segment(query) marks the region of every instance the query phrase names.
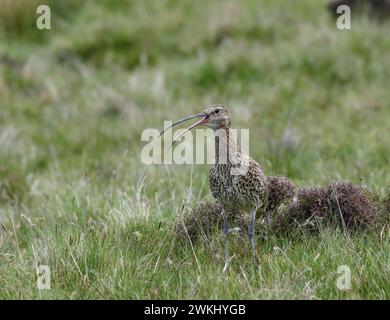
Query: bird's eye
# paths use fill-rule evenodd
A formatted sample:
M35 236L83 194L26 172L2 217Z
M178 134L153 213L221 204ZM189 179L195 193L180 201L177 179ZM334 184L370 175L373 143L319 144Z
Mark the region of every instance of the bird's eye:
M218 114L220 110L219 109L215 110L214 114L215 113L216 114Z

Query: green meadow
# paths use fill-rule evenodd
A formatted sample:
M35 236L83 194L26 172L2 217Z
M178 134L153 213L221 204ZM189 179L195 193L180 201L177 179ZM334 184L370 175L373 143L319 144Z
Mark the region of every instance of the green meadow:
M337 30L335 18L326 10L326 1L249 0L245 1L136 1L50 0L46 2L51 8L51 30L39 30L36 26L38 0L0 0L0 299L390 299L390 225L384 224L380 230L346 235L338 228L323 228L318 234L300 233L293 236L271 236L265 241L257 238L256 249L261 259L260 269L254 267L246 237L230 235L229 248L233 257L227 272L223 273L223 236L218 230L211 236L192 243L177 243L172 225L201 201L213 200L208 185L209 165L145 165L140 157L143 146L141 135L146 128L161 129L165 120L175 120L202 111L208 104L221 103L230 108L233 128L249 129L251 156L259 162L266 174L288 176L297 186L324 185L333 180L349 180L385 197L390 187L390 150L389 135L390 113L390 20L378 21L367 12L352 14L352 30ZM351 269L351 287L347 291L337 288L338 268L344 265ZM39 290L37 268L43 265L50 267L50 289Z

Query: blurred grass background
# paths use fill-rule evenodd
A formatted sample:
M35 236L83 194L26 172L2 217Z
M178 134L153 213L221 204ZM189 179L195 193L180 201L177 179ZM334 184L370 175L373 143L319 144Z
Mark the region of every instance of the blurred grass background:
M266 174L286 175L299 185L322 184L330 180L347 179L384 194L390 185L388 133L390 94L389 21L377 21L365 13L352 15L352 29L340 31L326 8L326 1L206 1L66 1L52 0L47 2L52 12L52 30L39 30L35 27L37 0L0 0L0 221L4 227L0 234L0 285L2 298L61 297L82 298L101 297L124 298L246 298L270 297L307 298L389 297L382 268L388 270L389 252L386 238L357 239L353 247L340 248L340 235L331 233L323 236L329 240L311 239L307 249L303 244L291 245L287 239L275 239L259 248L266 256L263 276L259 277L250 270L250 259L241 256L234 261L231 274L223 286L220 282L224 275L220 274L219 239L196 248L197 261L192 250L175 248L170 236L170 221L202 199L210 197L207 182L208 166L145 166L140 162L141 132L146 128L161 128L164 122L202 110L209 103L223 103L231 109L234 127L250 129L250 155L261 163ZM359 270L353 291L341 292L334 285L334 271L345 260ZM54 289L40 293L35 286L35 266L42 263L51 265ZM311 267L310 275L301 276L283 257L271 255L273 245L281 246L299 270ZM319 249L327 259L314 261ZM254 280L247 285L245 277Z

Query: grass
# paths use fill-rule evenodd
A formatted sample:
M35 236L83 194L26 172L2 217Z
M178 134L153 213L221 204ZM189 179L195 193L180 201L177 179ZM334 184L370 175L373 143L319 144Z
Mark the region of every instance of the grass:
M142 130L149 128L161 128L164 121L201 111L204 105L215 102L224 103L231 108L234 128L250 128L250 152L268 175L286 175L297 185L327 184L331 180L346 179L385 195L390 185L388 132L390 95L389 21L376 22L363 15L353 15L351 31L339 31L322 1L244 1L242 5L232 1L210 1L201 4L193 1L89 1L61 4L52 1L52 31L39 31L24 22L36 16L35 11L7 11L7 18L0 18L0 223L0 299L112 298L116 299L193 298L389 299L389 226L384 224L382 232L355 234L346 239L341 230L325 229L317 235L297 234L293 237L275 237L255 243L263 264L259 272L253 268L246 239L233 236L229 239L230 251L235 254L228 272L223 275L222 238L218 232L210 239L191 245L178 245L173 236L172 228L177 218L204 199L212 199L207 184L208 166L146 166L140 160ZM37 290L36 265L51 266L51 290ZM352 289L344 291L336 287L339 265L349 265L352 277ZM13 2L2 0L1 5Z

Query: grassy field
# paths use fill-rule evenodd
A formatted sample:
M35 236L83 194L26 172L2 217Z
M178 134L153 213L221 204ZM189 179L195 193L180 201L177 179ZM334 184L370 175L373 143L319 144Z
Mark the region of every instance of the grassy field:
M201 111L209 103L223 103L231 109L234 128L250 128L250 153L262 166L267 175L286 175L297 185L325 184L332 180L349 180L384 195L390 187L390 146L388 132L390 120L390 21L377 22L365 15L352 15L352 30L339 31L325 7L325 1L211 1L49 1L52 13L52 30L38 30L35 26L35 3L27 8L24 1L0 0L0 17L0 299L72 298L157 299L259 298L292 299L390 299L390 270L389 225L384 225L382 231L354 234L346 238L340 230L324 229L317 235L301 234L291 237L273 237L255 244L262 262L259 271L253 267L246 238L232 236L229 240L230 252L235 254L227 273L223 273L223 239L219 232L194 244L178 245L171 225L200 201L212 199L208 186L208 166L145 165L140 161L142 131L147 128L161 128L164 122ZM51 290L37 289L37 269L38 265L49 265L51 272ZM350 266L352 279L350 290L338 290L336 283L340 265Z

